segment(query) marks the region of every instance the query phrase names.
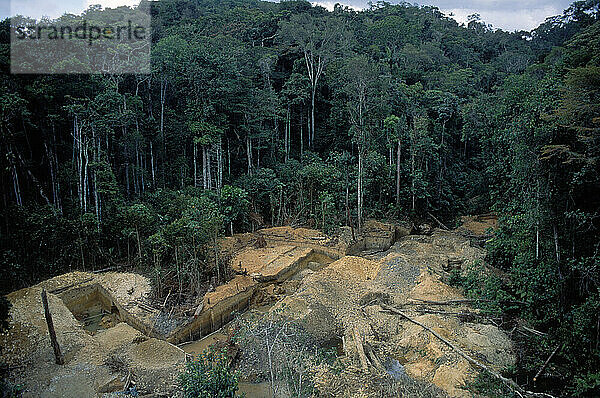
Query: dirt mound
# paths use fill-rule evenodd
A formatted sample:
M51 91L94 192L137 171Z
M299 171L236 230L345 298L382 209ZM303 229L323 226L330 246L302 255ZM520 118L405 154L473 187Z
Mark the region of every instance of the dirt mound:
M298 272L301 262L305 260L313 253L313 249L286 245L272 246L261 248L247 248L240 251L232 258L231 263L233 269L237 272L252 276L256 279L263 281L276 280L281 282L290 278L292 274Z
M465 216L461 217L462 224L457 230L457 232L465 232L472 235L476 237L480 237L487 236L497 228L497 216L492 213L480 215L470 216Z
M464 312L478 313L474 309L458 304L446 306L428 304L424 301L445 301L463 298L458 290L442 282L451 267L462 267L483 259L485 252L472 246L466 238L448 231L434 230L430 236L406 236L383 253L366 254L367 258L347 256L304 278L296 292L276 305L273 310L281 309L292 317L301 321L309 332L321 340L342 336L345 356L342 360L347 368L362 368L354 332L358 329L362 344L369 347L369 372L392 372L381 368L381 363L393 363L397 373L435 385L455 397L470 396L464 384L475 377L478 371L429 332L399 316L383 312L378 303L386 302L400 309L417 321L428 326L472 356L485 360L492 368L499 370L514 363L510 339L494 325L472 323L473 319L466 320L455 315ZM324 392L332 390L343 391L344 396L377 396L377 389L368 382L369 376L358 370L346 378L328 377L319 388ZM352 384L357 378L363 382Z
M284 299L273 308L281 308L293 318L302 320L306 329L321 340L327 340L337 337L334 333L338 330L337 326L341 325L345 329L354 325L361 319L358 313L360 309L358 304L362 297L373 290L373 280L377 275L382 264L363 258L348 256L334 262L322 270L305 277L297 291Z
M93 333L85 328L84 322L78 321L73 313L88 307L90 299L120 321L137 320L136 327L143 330L145 318L136 318L135 314L142 310L137 304L149 294L149 284L145 278L134 274L114 274L96 275L84 273L71 273L51 279L31 288L23 289L8 295L11 305L9 328L0 338L3 348L0 361L5 363L13 370L9 377L14 382L22 385L25 390L24 397L90 397L102 392L111 392L123 389L126 376L136 381L138 391L172 393L174 377L185 361L185 355L180 349L164 341L148 338L139 330L122 321L106 329L99 328ZM49 305L59 344L65 359L65 366L56 366L41 302L41 288L47 289ZM116 371L110 364L115 357L119 357L123 367ZM100 312L98 319L104 318Z

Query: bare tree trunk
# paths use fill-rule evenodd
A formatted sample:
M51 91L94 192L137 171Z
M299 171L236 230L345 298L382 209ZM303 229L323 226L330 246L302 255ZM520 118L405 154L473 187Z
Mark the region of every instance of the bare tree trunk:
M219 198L220 196L220 192L223 186L223 157L222 140L222 136L219 140L218 149L218 154L217 159L218 165L218 183L217 187L219 194Z
M288 137L287 144L288 144L286 152L287 152L288 156L288 161L291 154L291 132L292 128L291 117L291 111L290 109L288 116Z
M289 158L289 151L288 153L289 147L288 145L289 141L289 127L290 111L290 107L289 104L287 108L286 119L286 123L284 131L284 148L285 156L284 160L287 164L287 162Z
M416 195L415 188L415 178L416 180L415 171L415 153L414 142L412 146L411 144L411 170L412 180L411 184L412 204L412 211L416 210L415 209ZM414 140L414 136L413 138L413 142Z
M211 149L214 147L211 143L211 147L207 148L206 152L207 158L207 175L208 189L211 190L212 188L212 182L211 163Z
M83 185L83 202L84 207L83 209L85 214L87 212L88 192L89 192L88 185L89 185L88 178L88 169L89 161L88 148L87 139L84 147L85 161L83 175L84 180Z
M139 262L141 262L142 256L141 246L141 242L139 228L136 224L136 234L138 249L138 254Z
M164 129L164 112L166 99L167 87L167 82L164 78L161 81L161 88L160 92L161 98L160 100L161 104L160 127L160 134L162 142L163 150L163 162L166 163L166 139ZM163 164L162 171L163 188L165 184L165 164Z
M126 191L128 198L130 195L130 189L129 170L129 163L128 161L125 165L125 169L126 185Z
M345 182L346 188L345 197L346 217L346 225L350 227L350 220L349 199L349 188L350 186L349 181L348 168L344 168L346 169L345 178Z
M540 221L536 222L536 260L539 260L539 250L540 246L539 235L539 222Z
M315 128L315 107L316 85L316 81L312 91L311 100L311 124L310 137L309 144L311 148L314 146Z
M145 167L145 158L143 152L139 154L139 143L138 145L138 162L139 166L138 167L140 178L140 193L144 193L145 189L144 185L145 185L144 177Z
M231 152L229 138L227 138L227 165L228 169L227 172L228 177L231 177Z
M260 165L261 155L260 151L262 143L261 141L262 141L260 137L258 137L257 155L256 158L257 158L257 162L256 169L258 170L260 169Z
M300 123L300 157L302 160L303 154L303 118L301 118Z
M197 146L196 142L193 142L193 154L194 172L194 187L197 187Z
M248 175L251 175L252 173L252 149L251 138L247 136L246 141L247 160L248 162Z
M560 262L560 255L559 246L558 233L556 223L554 223L553 226L553 230L555 249L556 260L559 264Z
M54 149L52 144L48 145L48 143L44 142L45 151L48 158L48 162L50 170L51 181L52 193L52 204L61 214L60 205L60 199L58 185L57 173L57 169L55 163L55 158Z
M203 189L207 189L208 188L207 175L207 163L206 148L203 144L202 148L203 156Z
M64 365L64 358L61 352L60 347L57 340L56 334L53 323L52 317L49 309L46 290L44 288L41 293L41 297L44 310L45 317L47 324L52 346L55 356L55 360L56 364L60 365Z
M362 229L363 221L363 162L364 160L362 143L359 148L358 171L358 200L357 217L358 227L359 233Z
M135 194L137 195L141 192L141 188L139 184L140 180L139 182L138 175L140 170L139 153L139 144L136 137L135 146L135 163L133 168L134 188Z
M151 166L152 186L154 187L156 186L155 177L155 163L154 159L153 144L151 139L150 142L150 148Z
M10 161L12 162L11 168L11 172L13 181L13 188L15 196L15 199L18 206L22 206L22 201L20 187L17 170L14 161Z
M400 204L400 183L401 161L401 141L399 137L397 144L396 168L396 203L398 207Z
M97 232L100 233L101 220L100 209L100 199L98 190L97 173L94 171L92 174L93 178L94 196L94 201L96 217L97 228ZM98 161L99 151L95 150L94 153L94 162L97 163ZM94 136L94 140L96 139ZM99 138L98 141L99 144Z

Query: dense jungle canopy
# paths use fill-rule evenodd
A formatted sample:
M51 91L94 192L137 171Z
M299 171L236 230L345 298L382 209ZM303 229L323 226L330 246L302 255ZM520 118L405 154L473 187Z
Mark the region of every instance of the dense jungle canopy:
M490 264L506 273L506 278L461 280L473 293L497 302L511 298L527 304L499 310L528 320L544 333L525 344L516 374L534 374L554 347L559 345L554 391L593 397L600 389L600 258L600 168L600 12L598 0L579 1L530 32L506 32L487 25L475 15L463 26L434 7L376 2L362 12L338 5L332 12L304 1L206 0L163 0L152 3L152 74L10 75L10 20L2 21L0 45L0 187L0 258L2 262L2 294L69 270L135 265L162 282L180 273L222 278L227 273L222 264L207 260L219 237L271 225L303 225L329 232L347 224L359 230L367 218L437 223L455 226L460 215L496 212L501 227L486 244ZM91 6L83 15L101 22L108 12Z

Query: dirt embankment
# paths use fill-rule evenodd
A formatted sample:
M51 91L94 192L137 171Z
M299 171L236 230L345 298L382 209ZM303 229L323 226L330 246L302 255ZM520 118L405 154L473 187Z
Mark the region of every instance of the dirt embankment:
M399 316L382 311L381 302L399 309L415 320L431 328L463 350L498 371L514 363L511 343L507 336L495 326L487 323L478 323L477 311L459 303L448 305L434 303L464 299L459 292L442 282L450 270L465 266L484 257L484 251L471 245L470 241L457 233L435 230L431 236L406 236L386 251L361 257L345 256L326 268L305 278L295 293L283 300L276 306L303 323L314 336L325 341L336 336L343 336L346 372L353 371L346 378L348 382L361 379L365 382L341 387L346 397L374 393L365 390L369 374L381 372L405 374L416 379L434 384L453 397L467 397L471 394L464 388L467 382L474 379L478 372L464 359L425 329ZM360 349L356 343L357 331L362 345L367 348L367 371L359 355ZM337 379L332 375L325 375L320 388L325 392L328 388L328 382ZM459 314L470 314L466 318Z
M231 266L239 274L233 279L198 298L197 308L167 329L159 325L167 315L148 301L151 289L147 278L133 274L109 273L101 275L70 273L8 295L12 304L10 329L0 337L4 349L0 359L11 367L13 381L24 385L29 396L83 397L123 390L133 379L139 391L173 394L176 375L186 361L185 352L171 344L207 335L229 321L235 312L274 302L273 310L279 310L302 323L318 341L342 340L344 373L319 375L316 387L325 395L337 390L335 396L370 396L375 393L373 381L383 377L410 377L438 387L451 396L469 396L464 384L475 377L477 370L423 328L382 310L381 303L394 306L498 371L514 362L509 339L493 325L477 322L476 311L464 305L439 305L432 302L462 299L459 292L442 282L452 269L459 269L484 257L484 251L473 246L462 234L438 230L427 236L408 235L407 230L391 225L369 221L356 241L348 227L332 238L308 229L283 227L259 231L265 240L256 248L257 234L244 234L225 239L223 246L231 259ZM40 299L41 288L47 289L59 341L66 360L64 367L55 364ZM368 355L361 357L361 345ZM476 314L466 318L456 314Z
M135 274L112 273L100 275L76 272L47 280L38 285L11 293L8 298L12 304L9 329L0 336L0 343L3 347L0 360L9 366L12 381L25 387L24 397L94 397L100 394L122 391L128 386L136 385L138 391L170 394L175 376L185 361L185 353L180 349L162 340L147 336L143 331L151 329L152 312L145 302L150 291L150 286L146 278ZM42 288L47 290L50 309L59 344L65 359L65 365L56 365L41 302Z

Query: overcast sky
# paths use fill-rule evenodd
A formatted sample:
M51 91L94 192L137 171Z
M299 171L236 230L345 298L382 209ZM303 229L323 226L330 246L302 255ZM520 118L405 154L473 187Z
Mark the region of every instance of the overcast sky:
M484 21L496 27L511 31L516 30L530 30L536 27L548 17L560 14L574 0L435 0L421 0L417 3L438 6L445 14L454 13L454 18L461 22L465 22L470 14L479 13ZM58 17L66 12L75 13L80 13L90 4L100 4L106 7L122 5L132 5L140 2L135 0L0 0L0 17L19 14L40 18L42 16ZM342 0L338 1L320 0L316 2L331 10L337 2L357 8L365 8L368 0Z
M447 15L453 12L455 20L466 23L468 15L479 13L485 22L499 28L510 31L517 30L530 30L535 28L548 17L560 14L575 0L449 0L411 0L407 2L436 6ZM357 8L365 7L369 0L348 0L338 1L320 0L316 2L331 10L337 2ZM394 4L399 1L389 1Z

